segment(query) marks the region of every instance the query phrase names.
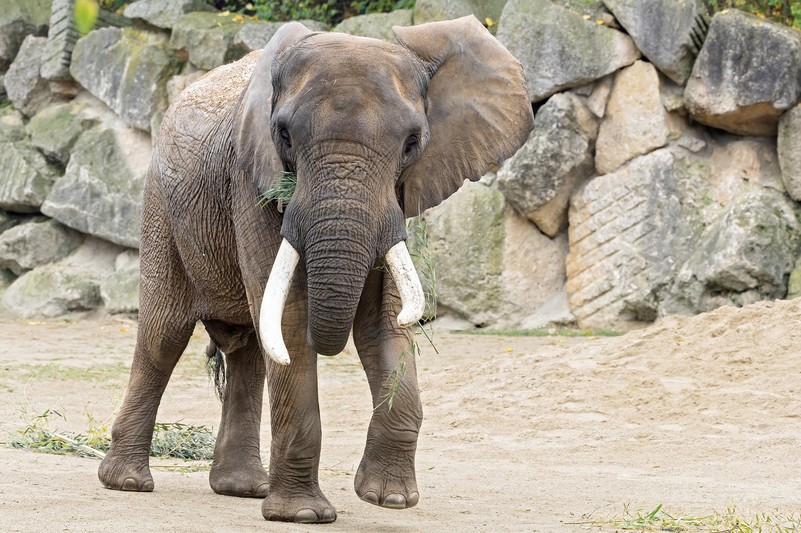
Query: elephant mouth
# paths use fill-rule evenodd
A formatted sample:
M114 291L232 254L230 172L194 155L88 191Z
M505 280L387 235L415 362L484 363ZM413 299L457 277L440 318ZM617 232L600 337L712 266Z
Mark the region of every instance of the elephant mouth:
M291 361L282 335L282 316L294 273L301 256L287 240L283 239L264 290L259 319L259 333L263 348L271 359L277 363L287 366ZM398 290L402 305L396 321L400 327L408 327L418 322L424 313L425 301L423 290L405 243L402 239L387 251L385 258L386 264Z

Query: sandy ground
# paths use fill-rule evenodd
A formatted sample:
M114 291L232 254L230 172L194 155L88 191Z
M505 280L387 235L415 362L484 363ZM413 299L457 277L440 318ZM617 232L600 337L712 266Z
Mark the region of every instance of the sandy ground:
M354 352L320 361L323 432L321 486L340 513L336 523L325 526L272 525L261 518L260 501L213 495L204 472L184 473L154 468L156 491L145 495L103 490L96 477L96 459L49 455L0 447L0 531L25 531L578 531L596 528L580 523L621 514L624 508L650 510L660 503L674 515L704 515L734 504L744 513L780 511L799 513L801 497L801 303L774 302L738 310L727 308L693 318L672 318L622 337L585 339L473 336L436 333L439 356L424 346L419 369L425 416L417 459L421 501L416 508L403 511L383 510L360 501L351 489L370 414L368 387ZM86 431L88 413L98 421L110 420L124 393L137 325L130 320L68 322L0 321L0 441L49 407L67 416L53 424L65 431ZM158 420L217 425L220 408L202 367L205 338L199 331L176 371L162 403ZM269 443L269 425L264 422L262 440Z

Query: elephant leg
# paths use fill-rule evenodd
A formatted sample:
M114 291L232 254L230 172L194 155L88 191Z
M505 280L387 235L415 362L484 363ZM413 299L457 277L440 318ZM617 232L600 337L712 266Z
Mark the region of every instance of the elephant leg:
M368 277L354 324L354 339L370 385L374 410L369 426L364 454L355 477L355 490L361 499L383 507L402 509L416 505L419 497L415 474L415 456L418 435L422 420L422 411L417 381L415 356L411 348L411 335L408 330L397 327L396 318L400 305L397 292L388 274L374 269Z
M266 371L264 361L253 328L241 335L241 346L226 353L226 375L222 406L222 413L209 480L212 489L219 494L235 496L264 498L268 493L268 478L260 459L260 428L264 383ZM212 335L218 346L226 346ZM207 322L207 331L213 330Z
M269 492L262 505L262 514L266 520L311 523L321 523L334 522L337 512L320 490L318 479L321 443L321 427L318 397L317 372L317 354L311 350L306 341L306 302L304 297L288 303L285 309L283 323L283 334L292 362L286 366L267 360L268 387L271 413L271 429L272 437L269 474Z
M159 403L174 367L184 350L192 334L194 323L174 321L176 316L187 316L175 313L173 309L165 308L163 314L149 313L146 307L141 312L136 346L127 393L120 411L113 425L110 449L99 468L98 475L101 482L106 488L119 490L148 492L153 490L154 484L149 468L149 452ZM143 280L142 287L146 290L147 281Z

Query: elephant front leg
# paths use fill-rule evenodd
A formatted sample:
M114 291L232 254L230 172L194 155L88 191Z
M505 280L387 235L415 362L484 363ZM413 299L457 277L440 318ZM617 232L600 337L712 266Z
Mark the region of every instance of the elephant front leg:
M319 488L318 476L322 435L318 397L317 370L317 354L311 350L306 342L305 313L306 304L304 300L287 306L283 325L284 337L292 362L287 366L280 365L271 360L267 360L268 386L271 414L271 427L272 437L269 472L269 492L262 505L262 514L266 520L308 523L326 523L336 521L336 511Z
M422 411L417 381L415 356L412 349L412 338L408 330L399 328L396 323L397 312L400 308L399 297L387 274L374 270L368 278L354 325L354 339L371 388L374 409L368 431L364 454L355 478L355 489L360 498L370 503L388 508L401 509L417 505L419 498L415 472L415 455L422 418Z

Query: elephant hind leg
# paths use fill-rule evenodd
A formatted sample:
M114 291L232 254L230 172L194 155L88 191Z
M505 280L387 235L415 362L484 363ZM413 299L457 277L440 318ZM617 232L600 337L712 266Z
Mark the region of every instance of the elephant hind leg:
M203 321L214 344L220 347L226 355L225 386L222 398L222 413L209 480L211 488L218 494L235 496L265 498L268 493L268 478L260 458L260 425L266 368L253 327L234 326L216 321Z

